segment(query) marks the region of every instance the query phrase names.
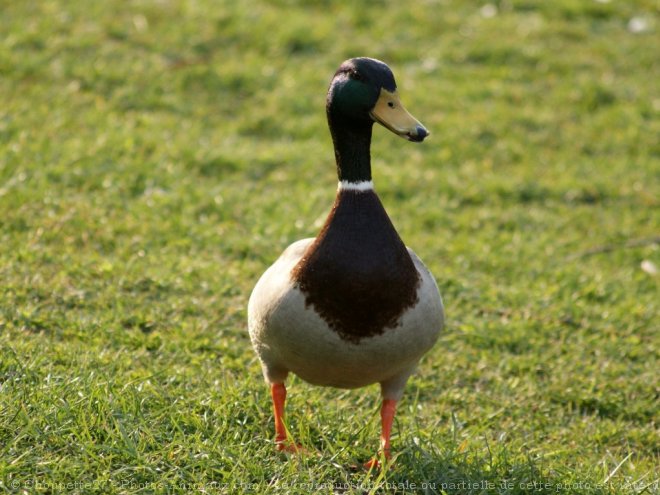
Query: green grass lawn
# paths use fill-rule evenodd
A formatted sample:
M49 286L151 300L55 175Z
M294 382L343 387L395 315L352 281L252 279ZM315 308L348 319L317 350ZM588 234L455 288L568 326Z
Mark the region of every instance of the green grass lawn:
M15 493L415 493L557 493L614 494L659 493L658 380L660 277L642 269L643 260L660 267L660 219L660 17L657 0L559 0L376 2L301 1L0 1L0 492ZM324 108L326 87L340 61L359 54L383 59L394 69L405 106L433 133L421 146L408 143L377 127L372 148L375 187L399 232L435 274L446 304L447 329L410 381L392 432L396 465L380 474L353 468L376 451L379 431L379 387L348 391L312 387L295 378L289 382L288 426L298 441L319 454L290 458L275 452L270 398L246 331L246 303L257 278L291 241L316 234L333 200L337 181Z

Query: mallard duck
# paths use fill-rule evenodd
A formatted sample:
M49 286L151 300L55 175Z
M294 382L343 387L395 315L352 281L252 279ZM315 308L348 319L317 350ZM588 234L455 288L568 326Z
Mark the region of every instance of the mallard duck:
M373 123L377 122L396 134L414 142L422 142L430 133L401 105L393 73L385 63L371 58L353 58L342 63L332 79L327 95L326 112L334 147L339 182L335 202L318 236L293 242L261 277L253 290L248 305L248 325L252 344L260 360L266 382L270 385L274 411L276 445L279 450L294 451L299 447L288 440L284 419L286 393L285 380L290 371L311 384L343 388L354 388L380 383L382 396L381 419L381 454L388 458L390 454L390 434L397 403L402 396L406 382L421 358L435 343L444 321L443 305L435 279L415 253L404 245L374 189L371 172L370 149ZM378 457L374 457L366 466L378 466Z

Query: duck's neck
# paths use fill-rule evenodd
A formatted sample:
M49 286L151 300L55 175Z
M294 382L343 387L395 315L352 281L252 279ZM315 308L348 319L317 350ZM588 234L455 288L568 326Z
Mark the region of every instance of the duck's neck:
M369 121L361 122L351 122L340 119L329 113L328 120L334 146L338 177L340 184L350 185L357 184L363 185L371 182L370 148L373 122Z

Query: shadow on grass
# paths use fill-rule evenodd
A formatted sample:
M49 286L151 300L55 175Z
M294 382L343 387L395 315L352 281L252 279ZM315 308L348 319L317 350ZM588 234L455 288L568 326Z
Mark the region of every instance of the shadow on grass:
M379 481L374 478L374 483L369 493L393 493L468 494L526 494L530 493L599 494L622 493L618 491L613 491L613 487L593 480L579 479L572 473L547 472L543 465L543 460L528 453L509 453L504 447L493 453L487 445L485 452L475 452L468 449L464 450L462 444L444 448L431 444L423 448L413 443L401 452L391 470Z

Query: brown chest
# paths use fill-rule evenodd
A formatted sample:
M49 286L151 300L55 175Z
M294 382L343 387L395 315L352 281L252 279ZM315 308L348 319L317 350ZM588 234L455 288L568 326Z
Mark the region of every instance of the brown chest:
M323 228L314 243L310 246L292 272L293 279L305 296L305 300L342 339L356 343L364 338L380 334L396 326L402 314L416 303L420 277L407 250L374 192L341 191Z

